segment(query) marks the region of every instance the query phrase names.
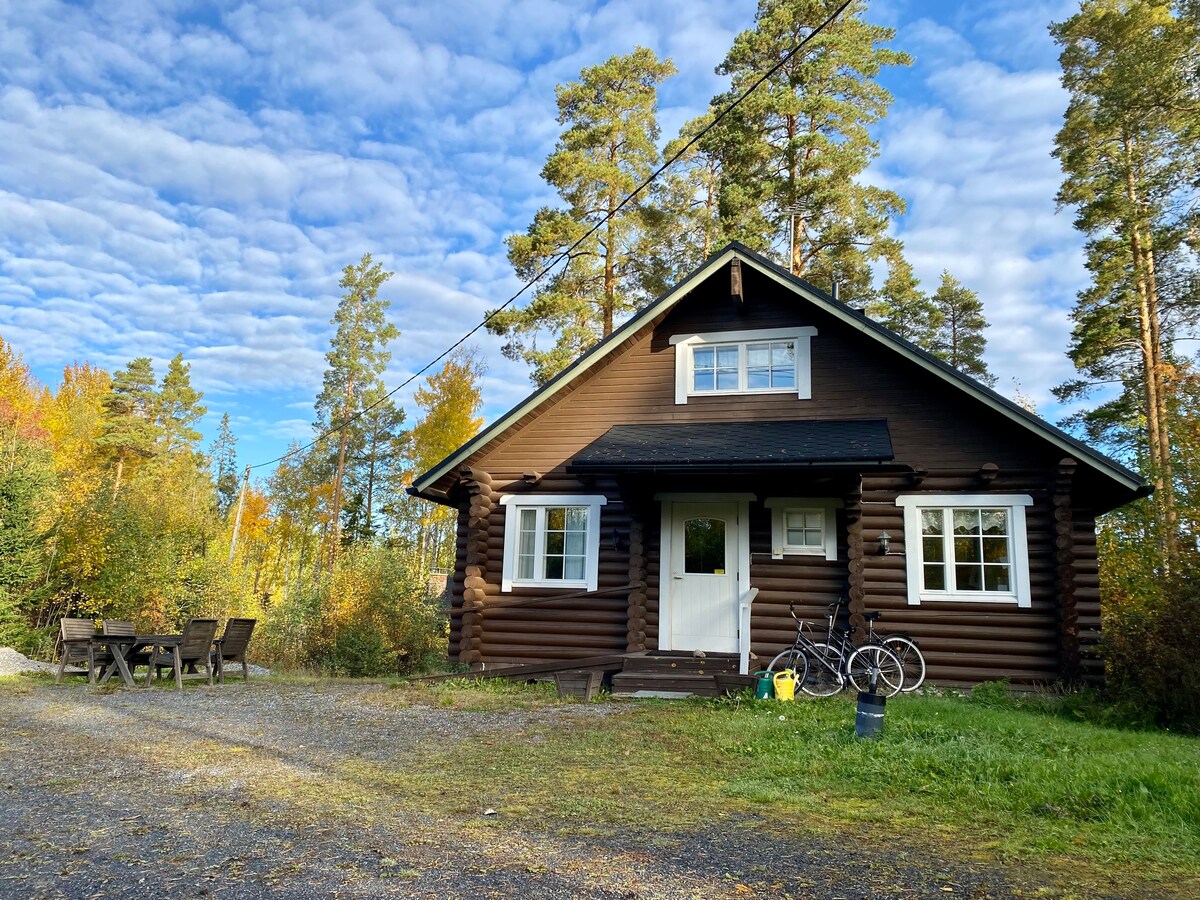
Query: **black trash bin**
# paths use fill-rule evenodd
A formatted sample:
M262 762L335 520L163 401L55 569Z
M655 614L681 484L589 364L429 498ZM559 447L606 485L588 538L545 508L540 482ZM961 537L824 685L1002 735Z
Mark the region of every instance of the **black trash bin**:
M882 733L886 700L885 696L868 692L858 692L858 699L856 721L856 735L860 738L877 739Z

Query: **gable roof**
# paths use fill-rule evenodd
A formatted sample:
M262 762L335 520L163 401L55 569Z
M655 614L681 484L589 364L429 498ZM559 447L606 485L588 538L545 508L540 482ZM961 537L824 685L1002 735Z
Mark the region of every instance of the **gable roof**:
M573 363L423 475L415 479L408 493L436 500L425 493L439 479L503 433L507 429L581 377L641 329L676 306L696 286L736 258L811 302L814 306L921 367L1100 472L1141 497L1153 490L1138 474L1078 440L866 316L738 242L731 242L666 292L655 299L576 359Z

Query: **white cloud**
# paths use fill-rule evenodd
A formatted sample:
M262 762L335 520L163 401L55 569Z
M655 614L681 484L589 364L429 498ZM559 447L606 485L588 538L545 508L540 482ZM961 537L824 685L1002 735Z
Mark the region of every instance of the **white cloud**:
M383 289L400 330L387 383L399 384L519 288L501 242L554 197L538 174L558 135L553 85L640 42L673 59L681 71L662 90L664 142L726 84L714 71L737 32L752 26L755 0L570 3L563 0L445 0L441 4L264 0L210 12L179 0L84 4L25 0L0 6L0 328L48 382L69 361L89 359L112 369L141 354L164 362L182 351L211 407L235 411L240 453L278 454L281 439L311 437L311 400L320 383L340 269L368 250L396 275ZM984 297L993 326L988 357L1001 377L1020 371L1024 389L1038 397L1064 373L1065 312L1079 283L1078 244L1067 217L1052 214L1058 172L1047 151L1064 100L1044 22L1065 15L1066 1L1019 8L1003 3L932 11L914 0L889 0L871 12L901 26L896 46L913 49L919 63L898 79L900 100L881 132L883 155L870 177L911 199L910 215L898 226L913 262L928 284L947 266ZM488 416L493 418L530 392L526 368L499 355L500 341L482 331L472 338L490 364L484 385ZM420 379L397 396L407 402Z

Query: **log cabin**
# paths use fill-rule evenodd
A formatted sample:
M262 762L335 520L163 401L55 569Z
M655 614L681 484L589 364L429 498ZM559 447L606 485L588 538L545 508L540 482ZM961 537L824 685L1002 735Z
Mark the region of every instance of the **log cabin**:
M965 685L1002 678L1026 685L1101 679L1097 516L1151 492L1140 476L742 245L733 242L624 323L545 385L413 482L411 494L458 510L457 557L451 588L450 656L479 670L560 660L586 666L613 658L648 658L616 678L614 688L694 686L714 671L745 671L791 644L795 630L789 606L814 623L822 622L829 604L848 597L850 622L862 631L864 612L881 611L880 630L905 632L919 641L932 683Z

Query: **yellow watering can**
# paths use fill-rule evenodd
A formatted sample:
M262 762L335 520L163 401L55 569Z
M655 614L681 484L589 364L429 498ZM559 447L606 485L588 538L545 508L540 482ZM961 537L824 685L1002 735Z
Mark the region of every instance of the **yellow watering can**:
M774 691L776 699L782 701L793 701L795 697L796 683L794 670L789 669L785 669L774 674Z

